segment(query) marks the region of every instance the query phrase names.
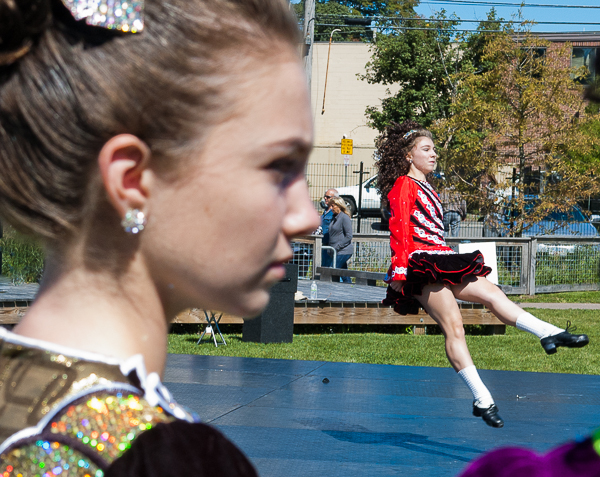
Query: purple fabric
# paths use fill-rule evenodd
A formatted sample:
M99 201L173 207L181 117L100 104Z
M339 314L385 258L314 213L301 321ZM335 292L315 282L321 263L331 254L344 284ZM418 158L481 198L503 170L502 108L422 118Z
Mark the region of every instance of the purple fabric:
M523 448L511 447L494 450L475 460L458 477L600 477L600 457L593 448L591 438L579 443L573 442L563 445L545 454L540 454Z

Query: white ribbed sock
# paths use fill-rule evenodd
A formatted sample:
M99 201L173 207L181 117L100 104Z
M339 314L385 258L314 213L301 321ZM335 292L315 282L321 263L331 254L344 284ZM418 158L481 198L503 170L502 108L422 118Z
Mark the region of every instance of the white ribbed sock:
M541 339L550 336L563 332L565 330L543 321L537 318L529 313L525 312L518 317L516 321L516 327L521 330L531 333Z
M471 365L459 371L458 374L464 381L471 391L473 395L475 406L482 408L487 408L494 404L494 401L487 387L485 386L480 377L475 366Z

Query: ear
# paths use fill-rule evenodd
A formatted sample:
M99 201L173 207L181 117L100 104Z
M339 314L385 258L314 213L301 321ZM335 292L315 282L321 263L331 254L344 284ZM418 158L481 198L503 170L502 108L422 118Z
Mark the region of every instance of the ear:
M137 137L129 134L122 134L112 138L105 143L98 156L99 169L108 198L122 219L129 208L144 211L147 202L152 175L148 167L151 154L147 145Z

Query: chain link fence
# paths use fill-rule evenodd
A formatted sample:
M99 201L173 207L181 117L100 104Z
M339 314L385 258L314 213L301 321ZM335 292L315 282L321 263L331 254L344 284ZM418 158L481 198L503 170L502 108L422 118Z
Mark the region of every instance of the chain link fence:
M355 165L331 164L309 164L306 171L309 188L310 196L317 210L322 212L323 210L320 204L325 191L331 188L342 189L342 195L346 197L354 197L354 204L358 205L359 166ZM470 211L466 219L461 222L458 228L456 237L464 239L487 237L497 237L501 235L509 235L498 230L498 224L493 223L475 211ZM363 204L367 203L369 208L364 210L360 219L356 216L352 218L354 232L358 230L359 219L361 225L360 230L364 233L387 233L386 228L381 226L380 205L380 197L372 192L369 199L365 199L365 194L363 194ZM585 197L577 202L585 216L590 219L593 226L600 232L600 199ZM569 232L576 234L590 235L590 223L583 222L569 225ZM363 182L368 181L377 174L376 167L364 167ZM351 190L341 188L354 187Z
M495 243L496 249L498 278L499 284L507 294L527 294L574 291L600 290L600 238L582 238L548 237L544 238L482 238L477 241ZM354 252L347 266L351 270L386 273L390 263L389 235L375 234L358 234L353 237ZM293 242L294 257L291 261L299 265L299 279L314 279L321 262L320 257L315 257L315 252L328 253L321 250L321 236L308 236ZM459 238L447 238L447 243L455 249L464 241Z

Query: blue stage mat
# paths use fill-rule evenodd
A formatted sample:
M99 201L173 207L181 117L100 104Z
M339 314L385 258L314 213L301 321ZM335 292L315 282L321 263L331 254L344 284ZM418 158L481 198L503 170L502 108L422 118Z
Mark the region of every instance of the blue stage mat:
M468 390L451 368L416 367L181 355L169 355L164 381L179 402L197 412L203 420L216 426L238 445L254 463L262 477L304 477L455 476L471 460L487 450L503 445L519 445L545 451L567 440L588 434L600 424L600 376L480 370L480 374L494 396L505 422L504 429L493 429L471 415L472 398Z

